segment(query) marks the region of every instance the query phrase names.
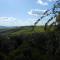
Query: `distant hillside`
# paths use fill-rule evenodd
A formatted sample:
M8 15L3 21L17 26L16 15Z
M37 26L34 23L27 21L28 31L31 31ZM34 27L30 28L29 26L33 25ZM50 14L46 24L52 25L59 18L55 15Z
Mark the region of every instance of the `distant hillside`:
M17 26L0 26L0 29L11 28L15 28Z
M0 29L0 34L5 34L3 35L8 34L18 35L22 33L26 33L39 32L44 32L44 26L36 26L34 30L31 29L34 27L30 26L23 26L19 27L15 27L6 29L7 28L3 29Z
M5 26L0 26L0 29L5 28L9 28Z

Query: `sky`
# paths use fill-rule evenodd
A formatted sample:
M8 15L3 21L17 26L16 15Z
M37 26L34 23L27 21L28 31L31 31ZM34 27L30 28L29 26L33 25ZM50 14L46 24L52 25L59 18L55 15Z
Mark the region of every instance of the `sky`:
M56 0L0 0L0 26L20 26L33 25L36 20L40 17L45 10L50 9L55 1ZM48 17L44 18L42 21L41 20L39 24L42 25L45 23Z

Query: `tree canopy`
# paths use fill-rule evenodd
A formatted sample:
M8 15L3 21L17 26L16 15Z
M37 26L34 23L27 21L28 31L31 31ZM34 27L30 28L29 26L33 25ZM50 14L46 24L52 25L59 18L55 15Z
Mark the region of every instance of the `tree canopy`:
M47 16L53 15L52 16L45 24L44 30L46 31L49 23L50 22L55 18L57 19L49 25L50 30L52 26L57 27L60 25L60 1L58 0L52 5L54 6L50 9L48 9L43 13L42 17L39 18L34 24L33 30L34 28L37 24L38 22L39 24L39 20L40 21Z

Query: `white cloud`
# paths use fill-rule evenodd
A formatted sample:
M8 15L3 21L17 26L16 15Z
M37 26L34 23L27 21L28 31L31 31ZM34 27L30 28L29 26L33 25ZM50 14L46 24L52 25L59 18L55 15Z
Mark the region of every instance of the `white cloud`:
M3 26L22 26L29 25L33 25L33 19L22 20L18 18L10 17L0 17L0 25ZM24 22L24 23L23 24L23 22Z
M43 14L44 11L45 13L45 10L33 9L29 11L28 14L32 16L39 16Z
M41 5L46 6L48 5L48 2L54 2L58 0L37 0L37 3Z
M34 12L36 11L31 10L27 13L32 16L36 16L38 15Z
M16 20L16 18L12 17L0 17L0 20L5 20L3 21L7 20L6 21L12 20Z
M43 5L48 5L48 3L43 1L44 0L37 0L37 3Z
M0 17L0 25L7 26L13 26L17 23L16 22L17 19L13 17Z

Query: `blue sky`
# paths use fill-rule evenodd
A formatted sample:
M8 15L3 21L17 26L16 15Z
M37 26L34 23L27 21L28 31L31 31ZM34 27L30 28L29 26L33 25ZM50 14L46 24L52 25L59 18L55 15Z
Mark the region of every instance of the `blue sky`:
M38 19L44 11L52 7L54 1L55 3L55 0L54 0L0 0L0 25L5 26L20 26L29 25L33 25L37 18ZM44 24L44 23L46 20L48 18L43 19L44 21L44 22L42 21L38 24Z

